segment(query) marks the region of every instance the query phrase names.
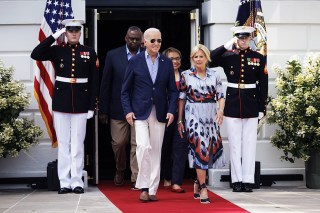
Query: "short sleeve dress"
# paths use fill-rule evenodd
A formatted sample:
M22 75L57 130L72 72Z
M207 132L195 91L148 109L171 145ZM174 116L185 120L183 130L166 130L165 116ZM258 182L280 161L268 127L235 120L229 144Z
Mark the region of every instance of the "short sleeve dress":
M180 92L179 99L186 99L185 110L185 128L187 132L189 147L189 164L191 168L201 169L216 168L222 168L225 164L222 141L220 133L220 129L216 122L217 110L217 106L216 102L221 98L225 98L222 89L222 83L219 74L214 70L207 68L205 78L198 77L197 72L194 68L192 68L183 72L180 81Z

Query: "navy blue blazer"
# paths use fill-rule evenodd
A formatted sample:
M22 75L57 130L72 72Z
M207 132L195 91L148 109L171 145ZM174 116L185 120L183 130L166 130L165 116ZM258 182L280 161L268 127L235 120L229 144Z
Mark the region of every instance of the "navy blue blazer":
M134 113L137 120L146 120L150 115L153 105L155 104L157 120L164 123L166 122L166 114L169 113L175 114L177 106L178 92L176 87L172 61L164 55L160 54L158 71L155 82L153 83L149 72L145 57L145 50L139 54L131 58L127 67L122 86L121 97L122 104L125 116L132 111Z
M107 54L105 61L101 83L100 90L99 111L104 114L107 114L110 118L118 120L125 120L125 116L122 108L121 97L121 90L123 78L125 74L126 67L128 63L126 45L110 50Z

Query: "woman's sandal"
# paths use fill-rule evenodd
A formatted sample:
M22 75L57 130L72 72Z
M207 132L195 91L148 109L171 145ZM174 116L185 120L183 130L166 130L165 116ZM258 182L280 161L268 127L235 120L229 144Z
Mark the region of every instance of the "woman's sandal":
M200 193L199 195L200 199L200 203L207 204L211 203L210 202L210 200L207 196L207 198L201 198ZM207 187L205 183L204 183L200 185L200 191L203 189L207 189Z
M194 199L200 199L200 193L199 195L200 188L199 181L196 179L194 182Z

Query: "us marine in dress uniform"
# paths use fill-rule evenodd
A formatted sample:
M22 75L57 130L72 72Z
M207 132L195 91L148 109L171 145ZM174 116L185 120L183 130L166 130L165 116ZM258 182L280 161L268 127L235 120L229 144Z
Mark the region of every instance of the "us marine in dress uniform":
M227 84L226 99L224 113L226 126L227 124L228 139L230 151L231 175L234 192L253 192L250 183L254 183L255 162L256 148L258 120L262 118L266 113L266 104L268 93L268 75L266 67L266 60L264 56L250 48L249 43L251 39L251 34L255 28L244 26L240 26L230 29L234 32L235 37L226 43L211 52L212 67L222 66L226 75L228 83Z
M93 117L95 105L95 100L98 94L98 90L99 74L96 65L97 56L93 48L81 45L79 42L81 34L81 27L84 22L83 20L67 19L61 23L66 27L48 37L37 46L33 51L31 56L34 60L45 61L49 60L54 64L56 76L52 101L53 118L58 142L58 174L60 182L60 187L59 194L63 194L71 192L78 193L84 193L82 177L84 154L84 143L87 119ZM68 42L60 45L52 45L58 37L65 33Z

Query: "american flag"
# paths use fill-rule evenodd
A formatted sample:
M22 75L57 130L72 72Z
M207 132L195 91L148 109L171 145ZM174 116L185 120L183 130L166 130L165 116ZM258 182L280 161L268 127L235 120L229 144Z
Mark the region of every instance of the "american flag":
M50 138L52 142L52 147L57 147L57 140L55 131L53 123L52 112L52 101L53 91L55 80L55 72L53 64L49 61L36 61L37 67L35 71L34 86L34 94L37 100L40 111L43 119L46 125ZM70 19L74 18L74 17L71 5L71 0L47 0L43 18L40 29L38 38L40 42L62 28L61 22L65 19ZM59 38L55 44L61 43L63 39Z
M259 0L240 0L237 17L236 19L235 26L250 26L255 28L256 29L254 33L253 34L253 43L249 46L253 49L261 53L262 55L267 56L267 34L266 29L263 12L262 11L261 1Z

